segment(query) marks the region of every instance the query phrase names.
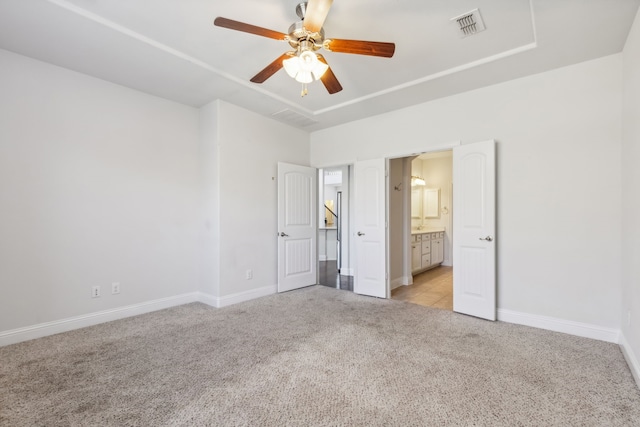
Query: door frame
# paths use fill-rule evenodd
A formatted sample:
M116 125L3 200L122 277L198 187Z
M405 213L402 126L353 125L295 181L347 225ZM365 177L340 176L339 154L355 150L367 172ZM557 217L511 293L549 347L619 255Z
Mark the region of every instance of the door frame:
M430 153L444 151L451 151L456 147L462 145L460 140L457 140L424 150L424 149L414 151L404 154L397 154L386 157L387 165L387 169L391 159L405 158ZM410 202L411 202L409 191L408 204L405 200L405 209L408 209L409 216L405 216L405 220L403 223L403 238L405 248L410 246L411 234ZM411 257L410 253L405 252L404 263L405 275L412 276L411 271ZM387 268L390 264L390 255L388 245L391 231L390 226L387 230L387 256L386 258ZM388 219L390 214L389 199L389 185L388 182L386 187L387 195L386 205L387 210L386 214ZM387 289L387 299L391 299L391 278L388 276L386 285ZM409 188L409 181L402 184L405 188ZM450 221L450 228L452 232L452 221ZM452 258L451 262L452 266L454 262ZM453 233L452 235L452 243L453 241Z
M354 244L352 237L348 235L353 225L353 212L351 204L354 192L353 189L353 163L342 163L338 165L312 166L316 169L317 179L317 205L318 217L316 227L316 239L317 243L316 254L316 283L320 284L320 233L321 209L321 205L325 203L319 196L323 192L324 180L320 173L330 169L342 169L343 188L345 179L347 180L346 197L346 210L344 203L344 187L342 191L341 200L342 209L347 211L346 222L345 226L345 218L342 213L340 232L342 230L342 241L339 243L343 251L341 255L342 259L347 258L349 262L348 268L343 267L339 269L339 274L345 275L353 277L353 266L352 249Z

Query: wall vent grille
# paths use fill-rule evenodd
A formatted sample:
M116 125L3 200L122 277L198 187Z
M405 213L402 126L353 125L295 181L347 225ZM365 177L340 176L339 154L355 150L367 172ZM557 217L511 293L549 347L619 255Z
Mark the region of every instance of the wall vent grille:
M306 127L318 123L318 122L294 111L287 109L272 114L272 117L277 120L296 127Z
M453 18L451 18L451 21L456 22L458 26L460 33L461 37L468 37L482 31L486 30L484 23L480 14L479 9L474 9L474 10Z

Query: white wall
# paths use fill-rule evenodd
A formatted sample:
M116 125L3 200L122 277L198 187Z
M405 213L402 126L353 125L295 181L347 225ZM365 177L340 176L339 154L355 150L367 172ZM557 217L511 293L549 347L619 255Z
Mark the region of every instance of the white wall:
M425 179L426 185L424 188L436 189L440 189L440 210L438 218L424 218L424 226L427 228L445 228L444 251L444 265L452 266L452 221L453 209L451 192L453 176L453 169L452 150L436 157L422 160L422 167L421 176ZM423 198L423 213L426 212L426 198ZM446 206L446 212L442 211Z
M198 175L198 110L4 51L0 50L0 332L196 291L198 271L197 251ZM102 298L90 298L91 286L101 285ZM115 280L121 283L121 295L111 295L110 286Z
M635 364L635 373L637 382L640 386L640 260L640 195L640 160L640 13L639 11L626 43L623 54L623 121L622 144L622 304L621 317L622 333L628 344L627 351L631 353Z
M224 297L242 295L241 300L276 291L277 161L309 165L309 134L218 100L198 110L1 50L0 55L0 237L0 345L198 299L217 306L239 301ZM101 285L102 297L91 299L91 287ZM120 282L121 294L111 295L111 282ZM245 270L253 269L253 280L245 280Z
M311 164L316 165L351 163L358 159L398 156L443 148L455 140L464 143L491 139L497 140L497 184L498 306L503 309L618 329L620 324L620 223L621 55L615 55L442 99L367 119L311 133Z
M218 117L211 122L218 122L217 143L218 161L208 165L218 170L205 172L202 176L217 176L219 192L219 259L218 294L213 296L220 298L261 290L276 289L277 280L277 162L283 162L304 165L309 165L309 134L228 103L217 101L217 108L203 109L203 116L210 112ZM244 273L250 268L253 272L253 279L247 280ZM204 288L216 289L216 285L209 286L205 284Z
M200 143L199 172L201 188L201 215L199 223L200 233L200 264L199 291L208 297L210 305L217 305L216 299L220 294L220 232L221 228L220 217L220 185L219 116L220 102L214 101L200 108Z

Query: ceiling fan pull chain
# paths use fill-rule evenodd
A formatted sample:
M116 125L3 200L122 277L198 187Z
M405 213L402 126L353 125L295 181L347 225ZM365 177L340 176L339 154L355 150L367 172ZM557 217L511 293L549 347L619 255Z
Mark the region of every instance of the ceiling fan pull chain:
M308 93L307 84L305 83L302 84L301 97L302 97L306 96Z

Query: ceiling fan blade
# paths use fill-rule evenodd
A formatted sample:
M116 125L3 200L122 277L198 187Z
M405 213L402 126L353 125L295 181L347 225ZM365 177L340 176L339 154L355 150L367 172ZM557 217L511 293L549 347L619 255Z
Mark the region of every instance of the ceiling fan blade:
M303 22L304 27L309 31L313 33L318 32L322 29L323 25L333 1L334 0L309 0L307 4Z
M250 81L254 83L262 83L282 68L283 68L283 61L291 56L293 52L287 52L282 55L275 60L261 71L253 77Z
M391 58L395 51L395 44L393 43L355 40L333 39L329 39L324 42L325 49L334 52L375 56Z
M329 67L321 77L320 79L329 93L330 94L335 94L343 89L330 67ZM327 65L328 64L323 56L317 53L318 60L323 63Z
M257 35L278 40L284 40L287 36L286 34L279 32L233 20L221 17L217 17L214 21L214 25L221 27L239 31Z

